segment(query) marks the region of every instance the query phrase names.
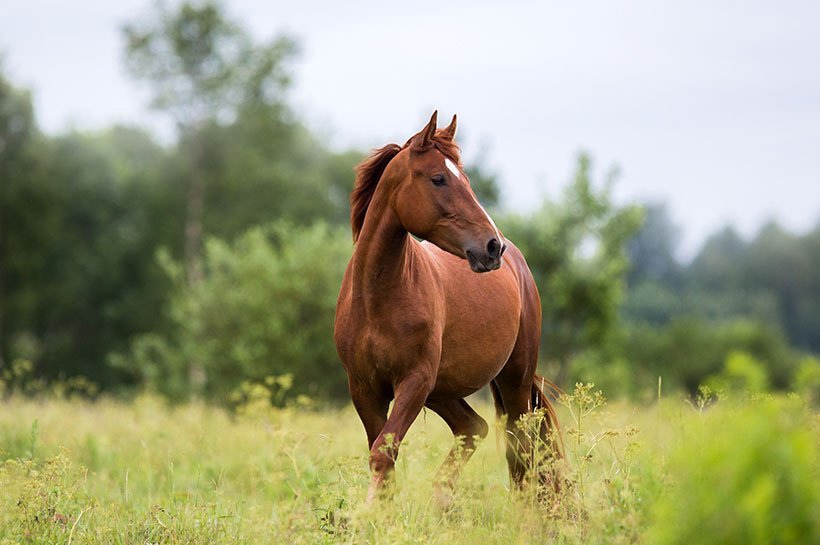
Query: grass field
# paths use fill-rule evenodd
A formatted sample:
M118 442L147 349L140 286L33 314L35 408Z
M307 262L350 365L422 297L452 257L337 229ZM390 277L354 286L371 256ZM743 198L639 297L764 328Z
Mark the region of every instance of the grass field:
M702 407L676 398L640 407L626 403L607 403L583 387L559 409L568 456L562 471L566 483L560 496L540 500L535 490L510 493L501 439L492 431L465 468L451 506L444 510L432 497L436 470L454 440L440 419L429 411L419 417L404 443L389 496L370 506L363 503L369 477L364 433L353 409L317 411L273 408L257 400L235 413L198 404L172 407L149 395L130 402L8 397L0 406L0 543L425 543L820 543L819 417L798 399L760 399ZM478 411L493 423L491 405L478 399Z

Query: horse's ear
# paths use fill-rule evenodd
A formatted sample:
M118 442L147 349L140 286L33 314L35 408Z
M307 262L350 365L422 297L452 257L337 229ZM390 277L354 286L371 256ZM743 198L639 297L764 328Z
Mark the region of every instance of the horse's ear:
M437 110L433 112L433 113L429 122L428 123L417 136L416 146L420 149L426 149L432 145L432 140L436 130L437 120Z
M445 128L441 132L441 136L451 141L455 138L457 130L457 117L454 113L451 123Z

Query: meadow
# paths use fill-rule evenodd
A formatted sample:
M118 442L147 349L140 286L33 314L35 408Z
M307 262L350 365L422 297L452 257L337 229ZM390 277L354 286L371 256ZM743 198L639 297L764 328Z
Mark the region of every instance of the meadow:
M320 410L300 405L276 409L265 396L250 396L232 411L197 403L171 405L153 395L141 395L128 402L103 398L93 401L63 396L7 396L0 406L0 543L307 543L820 543L819 415L798 397L744 396L716 402L707 392L697 400L670 397L644 405L607 401L592 385L581 385L559 405L567 460L560 465L564 485L560 494L544 496L533 487L510 492L501 436L496 428L478 447L446 509L433 499L437 469L454 440L439 417L427 411L418 418L405 442L387 496L369 506L364 501L369 477L364 433L352 407ZM479 412L497 427L488 400L475 399Z

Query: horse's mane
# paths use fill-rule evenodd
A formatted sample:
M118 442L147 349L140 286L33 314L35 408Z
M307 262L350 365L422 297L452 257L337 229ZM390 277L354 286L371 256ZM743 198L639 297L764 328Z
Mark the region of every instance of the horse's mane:
M350 195L351 215L351 225L354 243L357 240L363 226L367 210L384 171L391 160L401 151L414 143L415 135L402 146L392 143L374 150L372 154L355 168L356 175L353 190ZM461 168L460 150L453 140L441 135L442 130L438 130L432 140L432 145Z
M376 150L355 168L356 176L353 190L350 196L351 214L351 225L354 243L356 241L362 228L367 210L379 180L388 164L403 148L396 144L392 143Z

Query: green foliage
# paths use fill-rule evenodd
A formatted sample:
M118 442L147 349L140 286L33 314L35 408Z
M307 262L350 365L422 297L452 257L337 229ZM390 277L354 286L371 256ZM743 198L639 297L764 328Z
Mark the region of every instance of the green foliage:
M794 376L794 381L792 385L793 391L803 396L811 403L816 404L820 403L820 358L812 356L806 356L801 359Z
M820 489L817 468L820 433L817 418L800 401L778 398L739 403L716 402L692 410L680 400L665 399L650 406L607 402L592 384L580 384L556 406L564 431L566 459L558 464L564 486L559 494L545 498L533 488L510 491L503 444L504 422L495 421L499 436L479 443L471 460L463 469L448 510L432 501L435 478L454 439L446 424L431 413L417 420L405 439L388 496L369 506L364 503L369 477L365 435L353 407L315 412L292 406L272 407L270 395L289 385L284 377L275 377L244 391L241 414L200 403L170 405L151 395L140 395L128 404L107 399L33 399L14 395L0 402L0 543L372 543L376 544L549 543L596 545L697 543L817 543L820 530ZM476 399L476 411L493 423L493 407ZM521 424L537 434L538 414Z
M107 390L146 384L175 398L185 398L196 375L210 377L205 396L222 400L245 386L250 399L264 388L266 377L293 374L296 385L287 395L345 396L329 332L336 291L349 246L335 227L308 228L315 223L334 226L347 223L352 166L361 158L360 152L332 153L296 117L286 102L295 43L287 37L257 44L217 1L162 3L124 27L126 67L150 89L154 105L178 125L178 142L164 147L139 128L113 127L96 133L40 134L29 93L0 76L0 373L0 390L31 395L59 388L96 395L92 382ZM560 383L596 381L613 394L646 397L662 376L666 388L682 388L692 394L707 380L717 389L793 388L814 403L819 398L816 359L802 359L789 345L811 352L820 351L820 227L797 237L770 223L748 242L728 227L712 236L688 266L675 260L678 231L661 205L648 206L643 228L639 209L612 203L610 175L601 187L592 182L591 159L581 154L575 176L561 199L547 200L534 215L497 217L506 234L521 247L534 271L544 307L542 355L550 377ZM286 244L273 231L280 228L299 237L324 230L330 255L308 244L310 254L282 265ZM475 191L485 205L498 206L499 190L494 176L481 162L467 167ZM187 265L192 250L205 256L204 285L183 286L180 260ZM276 220L283 222L253 243L247 229ZM25 381L17 375L21 361L32 368ZM305 277L316 283L316 294L302 283ZM274 282L269 276L298 276Z
M299 395L294 399L290 394L294 384L294 379L292 374L276 376L268 376L261 382L244 381L229 394L229 400L235 413L239 416L258 418L269 414L277 409L288 405L306 409L314 406L313 400L305 395Z
M614 398L624 398L635 399L648 392L650 388L650 377L646 377L646 380L638 380L634 366L622 355L612 355L609 350L591 349L584 351L573 359L570 375L571 380L576 383L588 383L594 380L596 384Z
M674 229L663 208L650 207L647 224L630 243L630 255L633 260L628 296L622 308L628 334L616 353L630 362L639 380L646 383L661 375L673 386L682 384L691 394L706 380L714 389L735 390L785 389L793 384L799 356L790 346L816 351L820 345L820 298L820 238L818 229L802 236L789 235L775 224L766 225L752 241L746 242L732 228L725 228L708 239L690 264L676 266ZM749 357L730 356L731 351L741 351Z
M302 125L283 116L274 106L257 105L246 111L241 111L235 122L224 126L212 125L200 133L208 152L204 163L207 199L205 203L203 221L205 231L208 235L231 239L253 226L283 219L304 226L321 219L336 224L346 224L349 216L348 195L352 185L353 167L361 157L357 152L336 154L329 151L309 132Z
M679 265L674 259L674 228L662 208L649 207L647 224L630 243L630 292L623 309L623 316L632 322L643 322L663 326L682 314L713 322L734 320L740 318L759 321L782 329L791 344L800 349L815 351L820 349L820 268L820 227L802 236L789 234L773 223L764 226L752 241L744 241L734 229L727 227L709 238L689 265Z
M773 387L784 388L789 385L797 359L780 332L757 322L738 320L724 323L712 324L691 318L684 317L674 320L664 327L656 328L646 325L630 325L618 343L617 349L630 364L633 371L631 378L645 391L650 391L660 375L668 389L682 388L692 394L710 376L721 372L730 354L735 351L744 352L763 365L767 379Z
M179 129L179 152L185 168L184 264L187 281L193 285L201 281L203 244L205 229L206 203L212 201L208 187L213 184L213 160L221 148L215 142L214 133L236 120L241 111L255 110L254 117L283 120L285 110L282 97L289 80L283 63L293 54L293 42L284 38L267 45L255 45L245 30L227 16L221 4L211 0L185 2L172 8L161 2L141 21L123 26L127 65L134 77L149 82L153 89L153 106L168 113Z
M22 358L17 358L8 365L0 367L0 399L22 395L47 399L74 399L78 397L93 398L99 393L99 386L82 375L77 375L57 380L47 381L35 374L34 364L30 361Z
M126 66L135 77L150 82L153 87L153 104L156 108L170 112L179 125L188 129L199 126L207 119L232 118L241 107L249 103L281 104L283 91L290 80L283 64L294 52L294 44L291 39L281 38L263 46L256 46L243 28L226 16L220 3L210 0L184 2L174 7L159 1L141 21L127 24L122 28L126 43Z
M130 405L101 398L99 402L11 399L0 405L0 445L12 445L0 458L0 543L39 542L71 543L420 543L504 543L627 544L639 540L645 524L646 489L653 481L651 464L629 454L638 438L618 422L609 422L599 408L585 416L583 436L577 453L570 445L566 489L557 502L544 503L532 490L509 491L504 449L492 439L480 443L470 463L464 467L449 510L440 509L431 499L436 475L452 443L452 434L443 421L433 416L418 420L404 441L390 495L375 505L364 505L369 476L365 436L353 408L320 412L288 407L245 412L240 416L199 403L168 406L152 396L140 396ZM39 420L37 455L33 460L19 460L26 455L32 421ZM584 501L572 485L576 458L585 464ZM476 409L491 420L492 406L479 402ZM618 407L616 413L632 413L628 408ZM594 447L587 440L599 437Z
M162 310L171 296L171 284L154 257L158 248L165 248L173 260L182 254L191 164L186 146L193 145L188 132L177 147L165 149L142 130L117 126L94 134L72 133L55 138L40 134L34 123L30 96L0 77L0 233L0 299L3 307L0 316L0 372L20 357L33 363L35 376L49 380L84 375L107 390L134 385L138 377L126 368L105 365L107 354L132 350L146 354L143 360L163 361L163 354L149 358L147 353L169 351L160 340L171 325ZM205 185L213 198L204 205L205 232L232 239L253 225L284 217L303 226L321 218L336 223L347 221L347 191L357 153L334 154L327 151L297 122L286 117L281 103L250 97L240 104L231 124L208 124L197 131L208 151ZM147 382L161 381L162 372L144 370ZM171 381L170 390L181 389Z
M139 369L141 381L174 398L184 397L189 393L191 361L201 365L206 375L204 394L210 398L225 401L230 393L244 381L262 381L269 376L293 375L293 388L287 391L289 396L304 394L321 399L346 396L346 380L339 364L332 338L334 311L339 286L351 250L348 232L319 223L303 228L280 222L267 227L253 228L230 244L217 239L208 241L205 256L205 278L199 286L189 286L182 280L180 264L166 259L166 268L177 286L169 311L173 326L167 335L153 334L136 339L128 356L114 357L113 362L117 367Z
M16 497L16 506L6 506L12 515L11 520L5 520L8 525L0 534L25 536L25 543L40 544L70 543L84 534L81 522L84 516L87 518L95 503L82 489L82 470L72 464L64 452L44 462L10 460L0 464L0 481L10 487L4 489L4 495Z
M32 309L38 297L38 291L26 283L26 278L38 274L45 261L45 256L35 250L46 244L54 224L54 204L51 196L55 190L49 183L37 158L43 151L44 143L34 124L32 103L30 93L16 88L0 72L0 181L0 291L0 300L3 306L0 318L0 365L9 360L31 354L11 354L14 337L20 336L19 342L36 352L37 348L24 332L36 318ZM14 318L24 323L15 328Z
M637 206L617 207L611 201L611 187L615 173L610 174L603 188L596 190L591 179L591 159L583 153L579 158L574 180L567 188L563 200L559 202L545 201L541 209L529 217L509 216L500 221L506 236L516 243L525 255L532 270L540 291L543 311L542 357L557 368L558 383L565 383L571 358L585 349L603 346L617 327L618 308L623 295L623 279L628 267L625 246L641 224L642 212Z
M18 357L33 361L38 376L54 377L81 374L107 386L124 378L99 365L108 350L122 348L130 335L159 324L151 308L162 297L164 285L151 256L165 225L157 196L163 192L157 167L164 161L164 152L140 131L118 128L99 135L70 135L49 140L33 132L29 143L38 155L33 167L3 175L1 213L3 242L0 251L3 318L0 358L8 362ZM10 149L9 162L28 162L26 147ZM142 158L147 164L134 166ZM133 207L136 199L142 206Z
M583 509L587 500L589 484L590 463L593 459L593 454L599 445L606 437L618 435L617 433L600 430L592 431L588 429L590 420L594 413L607 402L601 390L594 390L594 383L577 383L571 394L562 394L557 401L567 409L570 417L568 424L564 428L568 446L574 462L572 474L568 478L572 484L572 491Z
M680 284L682 269L676 258L676 253L681 234L679 228L672 223L666 206L661 204L650 204L645 207L645 216L643 224L634 236L628 242L627 249L630 265L627 277L628 283L632 286L644 281L659 281L665 285L674 287Z
M721 372L706 379L706 383L713 391L756 393L761 393L767 391L769 387L769 383L765 366L751 355L741 351L733 350L728 354Z
M647 542L661 545L736 544L748 545L767 544L803 544L820 542L820 480L817 472L818 448L816 424L792 402L764 401L748 407L703 413L703 426L673 453L671 465L671 489L660 497L654 510L654 523Z
M33 369L33 365L31 361L21 358L17 358L11 362L11 364L0 370L0 397L12 393L28 393L31 387L31 377Z

